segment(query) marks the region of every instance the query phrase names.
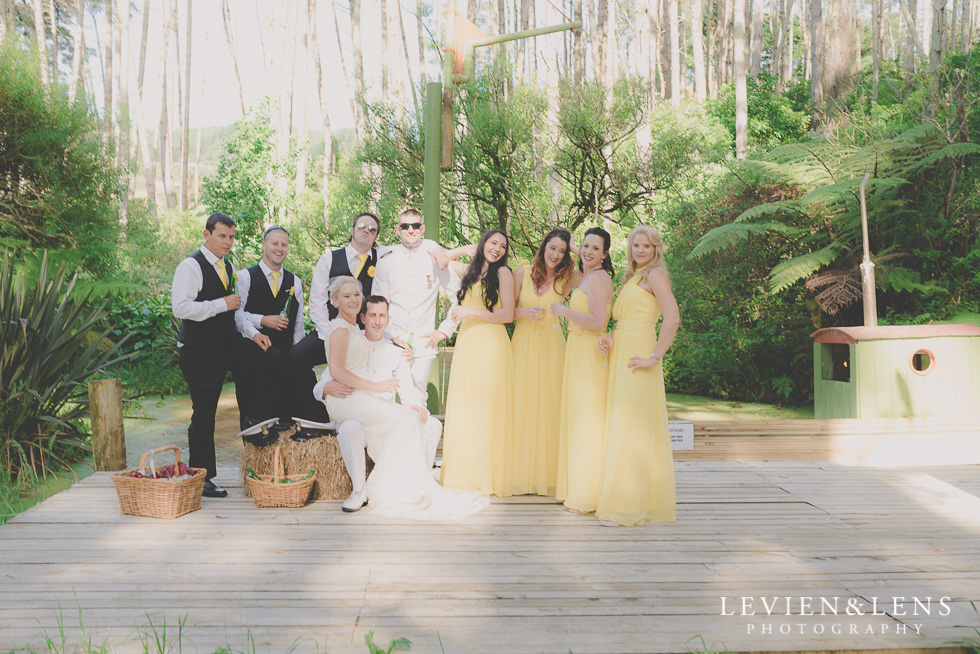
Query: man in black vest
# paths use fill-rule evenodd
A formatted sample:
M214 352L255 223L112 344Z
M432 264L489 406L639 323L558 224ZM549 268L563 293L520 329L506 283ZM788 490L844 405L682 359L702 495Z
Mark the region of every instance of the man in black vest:
M246 342L238 365L233 372L240 413L241 428L275 417L288 419L297 413L296 395L288 368L288 351L303 338L303 290L301 281L295 274L282 267L289 248L288 230L278 226L272 226L265 231L262 242L263 258L259 263L239 274L239 291L243 307L236 312L237 330L247 339L251 339L257 334L262 334L269 338L272 347L264 349L253 342Z
M312 389L316 383L316 377L313 367L327 363L325 339L328 322L336 316L336 310L329 302L329 282L337 276L352 276L361 281L364 297L370 295L378 252L375 246L381 222L374 214L362 213L353 220L348 246L324 253L316 265L311 282L310 293L310 314L316 328L289 351L289 360L297 395L298 417L323 422L329 420L324 404L315 400ZM343 397L348 395L354 390L335 380L329 386L326 392Z
M214 213L208 218L204 232L204 244L198 252L182 261L176 268L172 286L172 306L174 315L182 320L178 343L180 368L187 382L192 401L193 410L188 432L189 466L207 469L207 479L203 493L207 497L225 497L228 493L210 480L216 475L214 439L216 409L226 373L232 366L243 340L236 329L235 312L241 305L241 299L234 289L234 268L225 258L231 250L235 237L235 221L223 213ZM260 334L254 339L258 346L269 345L268 337Z

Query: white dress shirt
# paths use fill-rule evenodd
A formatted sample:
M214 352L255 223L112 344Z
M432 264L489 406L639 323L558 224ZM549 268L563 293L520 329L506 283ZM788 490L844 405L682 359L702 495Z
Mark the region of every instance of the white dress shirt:
M378 261L371 293L386 297L389 301L389 322L385 336L408 341L410 334L414 334L413 349L416 356L434 356L439 348L428 348L420 337L434 330L440 288L444 289L453 305L457 304L456 295L459 289L459 277L451 274L451 267L442 270L420 246L410 250L399 243ZM456 323L448 317L437 328L448 337L456 330Z
M175 271L172 286L172 309L174 314L178 319L202 322L228 310L227 303L221 297L210 300L195 301L203 286L203 277L201 268L198 262L191 257L187 257L179 263ZM220 259L203 245L199 250L213 267L218 262L223 266L224 260ZM183 344L178 342L178 347Z
M328 305L330 300L329 295L330 274L333 254L329 249L319 259L315 267L311 281L309 311L312 320L321 339L326 341L328 332L327 327L330 320ZM348 266L353 274L360 262L357 256L359 253L349 243L344 249L347 259ZM376 245L378 260L389 252L393 246L383 245ZM437 247L436 242L429 240L423 240L422 245L429 254ZM374 283L371 290L374 292Z
M251 281L251 276L246 270L236 274L238 281L238 291L241 298L241 306L236 312L236 327L243 336L251 340L262 329L261 320L265 315L243 311L248 301ZM294 297L297 303L296 319L293 331L293 344L299 342L305 335L303 315L304 308L302 282L300 278L294 273ZM263 261L259 261L259 266L269 284L270 292L273 286L272 269ZM290 290L282 286L284 268L280 268L279 273L279 294Z
M380 382L394 377L399 381L398 397L399 403L405 406L426 406L424 399L419 395L412 380L411 368L404 356L404 350L383 337L380 341L368 341L371 345L367 361L366 380L374 382ZM320 380L314 388L314 396L322 402L323 387L333 379L327 367L323 372ZM396 392L378 393L371 393L391 403L395 402Z

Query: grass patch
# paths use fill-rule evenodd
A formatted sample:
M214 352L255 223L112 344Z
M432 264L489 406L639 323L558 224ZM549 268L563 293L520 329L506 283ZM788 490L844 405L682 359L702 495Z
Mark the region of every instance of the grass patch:
M670 419L687 420L753 420L776 419L814 419L813 404L800 407L786 407L761 403L737 402L701 396L667 393L667 408Z
M92 459L87 459L72 464L69 468L39 477L22 475L17 481L13 481L7 472L0 470L0 524L4 524L11 518L52 496L68 488L79 480L88 476L94 472Z

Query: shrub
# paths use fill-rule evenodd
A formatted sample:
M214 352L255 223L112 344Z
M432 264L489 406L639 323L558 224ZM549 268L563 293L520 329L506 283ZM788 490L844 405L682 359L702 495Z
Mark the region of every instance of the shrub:
M63 88L54 84L46 91L38 77L39 64L12 39L7 39L0 49L0 169L4 174L0 176L0 241L4 246L59 250L62 259L99 277L115 270L118 228L114 195L119 188L118 178L112 167L112 150L101 142L101 127L82 101L70 103Z
M110 328L98 331L106 316L103 306L90 303L90 294L83 296L76 291L77 274L69 276L66 263L52 271L46 252L41 259L36 278L24 269L16 270L8 254L4 253L0 276L0 445L0 464L13 479L27 472L40 473L79 454L83 437L76 420L87 410L87 380L108 366L129 356L120 351L126 337L115 343L109 341Z

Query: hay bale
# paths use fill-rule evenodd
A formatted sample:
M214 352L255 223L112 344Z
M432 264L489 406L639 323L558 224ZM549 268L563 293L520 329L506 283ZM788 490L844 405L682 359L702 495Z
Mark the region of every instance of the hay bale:
M278 438L283 447L281 451L285 468L287 474L307 473L310 469L316 470L316 481L313 493L314 499L346 499L352 491L352 485L344 463L336 436L330 435L299 442L288 437L294 432L286 431ZM257 474L272 474L275 443L260 447L245 442L241 465L241 471L246 497L250 494L245 482L246 469L250 468ZM373 467L373 463L368 457L367 462L368 473Z

